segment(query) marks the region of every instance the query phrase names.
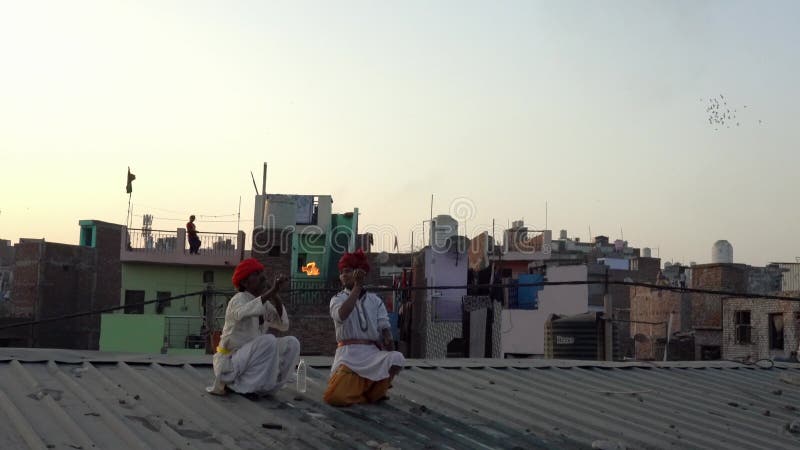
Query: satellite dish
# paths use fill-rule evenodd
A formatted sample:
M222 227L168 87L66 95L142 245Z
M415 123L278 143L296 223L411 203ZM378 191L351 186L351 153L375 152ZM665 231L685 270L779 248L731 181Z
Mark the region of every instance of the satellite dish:
M389 254L385 251L381 251L383 252L380 252L377 258L377 260L380 264L384 264L388 262L389 260Z

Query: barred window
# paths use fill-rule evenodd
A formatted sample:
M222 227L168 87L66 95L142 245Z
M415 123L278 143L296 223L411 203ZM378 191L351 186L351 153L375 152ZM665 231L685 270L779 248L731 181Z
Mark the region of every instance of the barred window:
M735 311L735 318L736 342L738 344L751 344L751 316L750 311Z

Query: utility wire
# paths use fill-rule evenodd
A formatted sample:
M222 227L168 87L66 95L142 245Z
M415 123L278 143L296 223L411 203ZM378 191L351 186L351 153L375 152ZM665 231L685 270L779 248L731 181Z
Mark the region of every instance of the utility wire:
M0 326L0 330L10 329L35 325L63 320L70 319L99 314L135 307L142 306L154 303L163 302L210 293L213 291L203 291L196 292L179 295L168 298L164 298L129 304L122 306L111 307L102 309L86 311L41 319L32 321Z
M193 214L197 217L209 217L213 218L220 217L229 217L238 215L235 213L218 215L214 215L198 214L189 212L159 208L146 205L138 204L132 205L141 208L149 209L166 212L174 214L179 214L188 216Z
M727 300L731 298L743 298L773 300L800 302L800 297L794 297L743 293L702 289L685 288L634 282L596 280L587 280L585 281L572 281L546 282L511 284L489 284L450 286L414 286L398 288L379 286L366 286L367 290L374 292L437 290L487 289L576 285L617 285L643 287L659 290L716 295L727 297L721 300ZM9 325L0 326L0 330L36 325L44 323L93 315L129 308L205 294L230 296L234 292L230 291L205 290L162 299L158 299L132 304L64 315ZM331 287L324 288L294 288L281 292L289 295L296 293L332 293L339 292L341 288ZM663 323L651 323L658 326Z
M252 222L254 221L245 219L240 221L238 220L202 220L201 223L225 223L248 222ZM169 218L153 216L154 221L156 219L166 221L184 222L188 219L182 218L184 219L178 218ZM228 217L226 216L206 216L209 217ZM135 217L143 217L143 215L138 215L132 215ZM204 217L202 216L196 216L197 217Z

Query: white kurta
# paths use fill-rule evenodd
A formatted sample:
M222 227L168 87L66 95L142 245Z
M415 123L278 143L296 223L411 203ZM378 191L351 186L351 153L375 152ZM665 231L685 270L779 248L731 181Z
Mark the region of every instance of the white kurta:
M330 304L330 313L334 322L337 342L347 340L368 340L378 342L382 341L382 330L391 328L384 302L376 294L367 293L358 300L354 309L346 320L342 321L339 316L339 310L350 294L349 290L345 289L332 298ZM393 366L402 366L406 363L402 353L394 351L381 351L375 345L367 344L352 344L337 348L331 370L333 374L342 363L362 377L374 381L379 381L389 377L389 369Z
M277 338L270 334L266 334L271 327L285 332L289 327L288 315L285 306L280 317L271 302L262 303L260 297L256 297L247 292L239 292L229 302L226 310L225 321L219 346L231 352L227 354L215 353L213 361L215 375L232 389L240 393L265 393L274 392L290 380L300 352L299 340L292 336ZM264 324L259 323L260 316L264 318Z

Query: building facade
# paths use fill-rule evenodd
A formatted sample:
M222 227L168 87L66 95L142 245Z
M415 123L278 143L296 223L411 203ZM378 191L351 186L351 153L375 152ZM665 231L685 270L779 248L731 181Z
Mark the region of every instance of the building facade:
M337 264L342 255L355 247L358 223L358 209L348 212L332 213L332 198L328 195L301 195L269 194L256 196L256 213L252 255L265 265L267 274L270 280L280 273L289 276L292 293L283 297L292 323L290 330L285 333L276 332L277 336L285 334L296 336L300 341L303 355L333 355L336 349L335 330L329 314L329 301L341 288L338 278Z
M501 326L502 355L537 356L544 355L545 339L545 324L551 314L562 315L575 315L589 312L589 286L584 283L574 285L548 285L538 292L538 300L536 309L503 309ZM588 279L588 269L586 264L547 267L544 281L552 282L569 281L579 281Z
M100 221L88 220L79 222L82 234L81 246L47 242L43 239L23 239L14 248L13 279L9 301L4 310L4 322L34 321L75 313L118 306L121 278L119 244L122 233L121 226ZM82 317L51 322L28 327L11 329L0 332L0 342L8 346L80 349L98 350L101 331L100 315L89 315Z
M691 344L686 344L694 350L681 351L680 358L695 360L713 360L725 357L726 336L729 332L723 313L729 302L734 301L732 296L700 293L685 293L646 288L633 288L631 302L631 320L666 324L672 314L671 340L679 336L686 341L691 340ZM780 289L782 270L774 265L759 267L730 263L714 263L691 266L691 288L735 293L771 295ZM660 359L667 336L668 328L662 325L640 324L632 323L632 332L635 342L637 359Z
M179 354L205 354L210 347L212 330L220 330L223 323L226 299L233 294L231 280L236 265L251 254L245 248L246 233L198 232L201 245L197 254L189 253L185 227L173 231L155 230L149 228L133 229L121 227L122 233L116 244L120 282L114 294L116 305L124 308L101 316L101 334L99 345L101 351ZM231 292L226 296L210 296L201 292L214 290ZM92 235L92 230L82 228L81 237L82 244ZM169 298L199 292L198 294L173 300ZM207 308L213 308L214 323L208 323L213 315Z
M5 307L5 303L10 301L11 289L13 279L14 253L15 251L14 247L9 240L0 239L0 311Z
M724 359L745 360L773 359L777 357L783 358L792 357L796 362L796 356L800 342L800 302L785 301L765 299L752 299L730 298L723 303L723 348L722 353ZM782 295L798 297L800 292L783 292Z

